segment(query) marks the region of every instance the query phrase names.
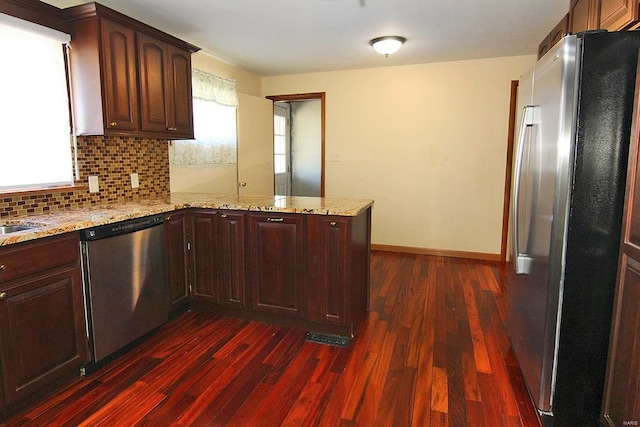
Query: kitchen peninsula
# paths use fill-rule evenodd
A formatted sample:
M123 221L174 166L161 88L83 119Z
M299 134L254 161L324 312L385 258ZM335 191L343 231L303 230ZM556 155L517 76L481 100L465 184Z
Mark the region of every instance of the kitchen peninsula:
M176 313L192 306L202 309L215 308L229 314L238 314L268 321L286 320L284 324L344 335L352 335L355 327L366 311L368 282L372 200L274 196L237 196L191 193L174 193L165 198L113 203L1 221L1 225L19 225L33 228L0 236L0 259L18 243L20 249L31 241L74 232L102 225L159 214L164 214L165 254L171 311ZM10 273L9 265L0 271L0 287Z
M0 394L4 388L7 399L0 402L0 412L44 390L55 389L77 375L81 366L89 361L80 257L79 231L102 225L160 214L163 218L165 266L168 288L167 310L176 315L186 309L203 310L328 334L352 336L368 309L369 267L372 200L289 197L229 196L185 193L169 195L165 198L106 204L37 215L0 219L0 226L28 226L34 228L0 235L0 339L2 355ZM46 345L40 342L43 336L48 337Z

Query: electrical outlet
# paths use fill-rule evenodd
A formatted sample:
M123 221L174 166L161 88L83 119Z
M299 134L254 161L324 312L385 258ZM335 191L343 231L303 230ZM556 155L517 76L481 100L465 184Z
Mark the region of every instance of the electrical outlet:
M98 176L90 176L88 177L89 191L91 193L95 193L99 191L99 187Z
M138 173L131 173L130 178L131 176L131 188L138 188L139 186L139 178Z
M330 153L330 158L328 159L332 162L340 162L339 153Z

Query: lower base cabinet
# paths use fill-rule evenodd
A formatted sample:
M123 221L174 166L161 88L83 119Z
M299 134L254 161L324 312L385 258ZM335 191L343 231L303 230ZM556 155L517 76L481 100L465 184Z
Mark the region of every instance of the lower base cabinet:
M189 291L188 284L189 275L188 266L188 243L189 239L188 230L188 222L185 212L181 211L168 213L164 219L163 229L165 237L165 262L168 287L169 302L171 312L178 312L185 309L188 304Z
M190 234L191 238L187 245L189 250L190 270L191 271L189 283L192 299L196 299L204 302L215 303L219 302L218 293L218 285L219 281L218 268L218 213L215 211L203 210L196 210L189 213Z
M188 234L191 240L185 244L189 247L190 263L190 279L191 299L205 304L214 304L233 309L241 309L245 307L245 285L246 270L245 255L245 215L241 213L198 209L190 212L189 217L190 230Z
M204 209L185 210L184 231L179 224L171 225L175 232L169 233L167 254L174 254L179 260L168 260L169 280L177 280L169 287L189 290L189 301L195 309L215 310L221 313L328 333L350 336L366 314L368 303L371 213L369 208L357 216L333 216L306 214L290 214ZM182 253L187 253L186 266L182 264Z
M15 405L31 396L43 393L80 375L80 367L88 361L88 347L85 327L82 282L79 259L79 242L77 234L72 234L9 246L0 250L0 334L1 386L4 390L1 400L7 406ZM31 259L38 259L34 264Z
M303 285L305 277L303 245L304 241L304 218L300 215L265 215L251 214L250 219L250 268L251 272L250 285L254 310L267 313L296 318L301 316L303 293Z
M354 327L364 316L367 310L369 279L369 219L368 212L363 215L355 217L310 216L307 239L309 243L308 256L308 278L305 289L305 315L307 319L314 322L332 324L348 328L353 332Z
M247 276L246 269L246 214L232 211L219 211L218 234L219 276L219 299L218 303L222 306L233 309L241 309L247 306L246 289Z

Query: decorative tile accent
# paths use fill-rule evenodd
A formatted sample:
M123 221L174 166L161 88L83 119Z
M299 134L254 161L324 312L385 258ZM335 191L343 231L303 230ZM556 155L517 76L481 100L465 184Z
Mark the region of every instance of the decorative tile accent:
M89 176L98 175L100 191L96 193L89 193L88 189L69 191L52 191L48 193L0 197L0 218L48 213L110 202L118 202L163 197L168 195L170 190L169 179L168 140L157 139L93 136L78 137L78 163L80 179L76 184L86 186ZM131 188L130 173L138 173L140 185L136 190Z

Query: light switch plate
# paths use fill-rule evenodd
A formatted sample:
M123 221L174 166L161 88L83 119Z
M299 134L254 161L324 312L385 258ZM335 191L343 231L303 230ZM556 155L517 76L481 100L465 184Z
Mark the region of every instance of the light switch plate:
M99 191L99 187L98 176L89 176L88 178L89 188L89 192L91 193L95 193Z
M130 178L131 176L131 187L134 188L138 188L139 186L139 178L138 173L131 173Z

